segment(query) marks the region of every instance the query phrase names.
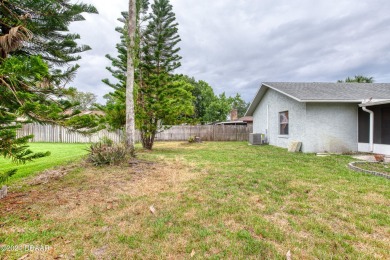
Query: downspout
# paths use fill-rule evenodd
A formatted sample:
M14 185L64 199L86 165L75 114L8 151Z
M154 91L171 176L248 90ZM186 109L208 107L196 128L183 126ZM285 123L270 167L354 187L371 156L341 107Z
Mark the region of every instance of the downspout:
M266 124L267 122L266 135L266 142L269 143L269 104L267 104L267 120Z
M364 106L363 105L362 110L370 114L370 118L369 133L369 142L370 152L373 152L374 148L374 112L370 110L369 110Z

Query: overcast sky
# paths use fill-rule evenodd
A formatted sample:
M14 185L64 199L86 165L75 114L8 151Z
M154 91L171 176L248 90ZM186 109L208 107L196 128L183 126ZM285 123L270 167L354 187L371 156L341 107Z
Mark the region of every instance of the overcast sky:
M171 0L179 26L182 67L175 71L209 83L217 94L224 92L228 95L241 94L246 101L252 100L261 82L272 81L311 82L332 82L359 74L372 77L378 82L390 82L390 0L384 0L213 0ZM72 85L82 91L88 91L97 94L100 102L104 102L102 96L112 90L100 81L111 76L104 68L110 65L109 61L105 58L106 54L116 55L115 45L119 40L119 34L113 29L120 24L117 20L121 11L127 10L128 0L85 0L81 2L94 4L100 15L85 15L86 21L74 23L70 30L81 34L81 42L91 46L92 50L82 54L83 59L78 62L81 66Z

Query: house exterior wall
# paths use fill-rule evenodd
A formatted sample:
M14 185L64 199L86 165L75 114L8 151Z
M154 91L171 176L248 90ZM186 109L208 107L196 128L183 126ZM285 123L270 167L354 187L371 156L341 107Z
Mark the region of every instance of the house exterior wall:
M271 89L268 89L253 114L253 133L259 133L266 134L269 144L285 148L287 148L291 141L299 141L303 142L303 148L305 144L303 141L305 134L305 127L306 107L306 103L301 103L278 92ZM285 111L289 111L289 136L283 136L279 135L279 113ZM268 113L268 130L267 127L267 111Z
M253 113L253 133L259 133L266 134L269 144L285 148L293 141L302 141L302 152L333 152L338 153L354 151L358 151L358 105L347 103L302 103L271 89L268 89ZM285 136L279 135L279 112L289 111L289 135ZM268 114L268 130L267 127L267 112Z
M306 135L304 139L304 147L303 152L332 152L339 153L359 150L358 149L358 104L342 103L306 103Z

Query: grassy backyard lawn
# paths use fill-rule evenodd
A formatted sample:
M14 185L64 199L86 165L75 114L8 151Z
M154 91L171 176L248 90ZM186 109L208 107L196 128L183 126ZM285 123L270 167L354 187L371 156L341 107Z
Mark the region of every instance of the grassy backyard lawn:
M31 258L44 258L139 259L204 259L286 259L286 254L289 250L293 259L390 259L390 183L387 179L355 172L348 169L346 164L353 160L347 156L317 157L311 154L295 154L270 146L249 146L245 143L233 142L217 142L190 144L173 142L169 143L157 143L154 152L138 151L139 162L120 166L94 168L85 164L73 169L62 179L18 191L16 184L10 187L14 192L0 203L0 258L13 259L27 255ZM47 251L4 250L12 246L26 245L47 246Z
M0 171L6 171L11 169L18 168L18 173L10 178L9 182L12 183L22 178L44 170L53 166L66 164L72 162L81 158L81 156L87 154L88 145L84 144L66 144L44 143L30 143L28 148L34 152L43 152L50 151L51 155L46 157L37 159L33 161L22 164L17 165L10 160L0 157Z

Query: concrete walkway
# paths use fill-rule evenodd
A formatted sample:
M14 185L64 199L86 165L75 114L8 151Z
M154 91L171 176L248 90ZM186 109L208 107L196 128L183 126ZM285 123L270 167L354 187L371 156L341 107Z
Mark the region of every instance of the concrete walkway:
M366 154L362 155L359 155L351 156L356 159L365 161L370 162L376 162L376 160L374 156L375 155ZM385 156L384 161L386 163L390 163L390 156L386 155L388 156Z
M360 160L371 162L376 162L374 155L369 155L365 154L367 155L359 155L351 156L354 158Z

